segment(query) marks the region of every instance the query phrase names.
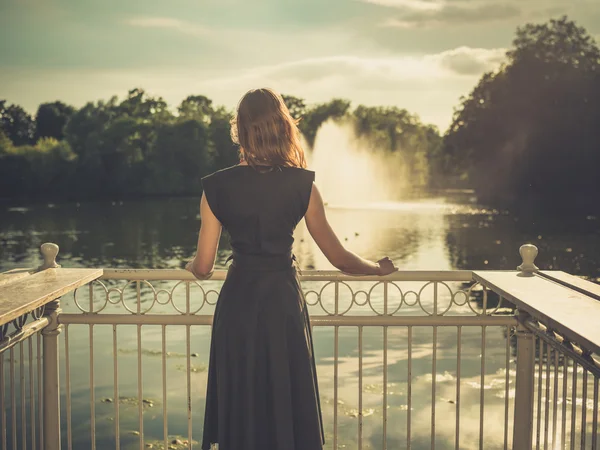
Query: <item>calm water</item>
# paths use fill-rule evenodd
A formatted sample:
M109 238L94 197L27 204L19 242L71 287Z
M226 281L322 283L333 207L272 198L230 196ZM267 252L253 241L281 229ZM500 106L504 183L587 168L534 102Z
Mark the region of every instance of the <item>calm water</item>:
M600 276L600 221L594 217L530 219L478 207L458 199L435 198L416 202L355 205L328 205L328 217L347 248L373 260L388 254L401 269L447 270L452 269L514 269L520 262L518 247L525 242L535 243L541 251L536 263L542 268L563 270L598 281ZM56 242L60 247L59 262L66 267L180 268L193 254L197 238L199 198L57 204L0 204L0 272L18 267L34 267L40 263L38 248L44 242ZM436 440L437 449L454 448L455 411L456 359L456 328L440 328L437 335ZM90 362L89 357L90 327L73 325L69 329L74 448L90 448ZM412 432L414 449L430 448L432 328L413 328ZM95 326L91 333L94 343L94 373L97 446L100 450L114 448L114 404L101 401L113 397L112 326ZM383 339L382 329L364 329L364 448L380 448L382 439ZM478 448L481 347L481 328L462 332L461 449ZM491 327L486 332L485 376L486 404L486 449L501 448L506 348L503 329ZM407 328L388 331L388 448L404 448L406 420ZM340 329L339 444L341 448L356 448L358 394L357 329ZM142 331L143 367L142 385L144 396L155 404L144 408L143 419L146 442L162 439L161 326L143 326ZM168 386L169 435L187 435L186 392L186 327L166 327ZM201 438L209 338L207 326L191 328L192 375L193 433L195 441ZM328 442L327 448L332 448L333 416L333 328L315 328L315 346ZM136 326L118 326L119 396L136 397L138 387ZM303 226L298 227L295 252L303 268L331 269ZM137 405L124 398L119 420L123 448L139 448L138 439L132 432L139 430ZM221 268L230 252L226 237L222 238L217 262ZM72 295L62 301L64 311L76 312ZM182 292L176 291L173 298L181 300ZM135 299L130 290L126 301ZM141 298L148 301L149 291Z

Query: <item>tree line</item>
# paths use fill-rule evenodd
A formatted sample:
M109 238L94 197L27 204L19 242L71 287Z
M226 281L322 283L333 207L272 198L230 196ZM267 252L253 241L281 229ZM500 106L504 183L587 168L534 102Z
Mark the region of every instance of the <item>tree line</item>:
M231 140L230 123L233 112L215 104L203 95L188 96L173 113L162 98L149 96L143 89L132 89L121 102L115 96L108 101L91 102L78 109L58 101L40 105L35 116L31 117L19 106L0 101L0 186L3 196L60 196L64 198L84 198L120 195L198 195L201 188L200 180L205 174L238 163L238 150ZM314 144L318 129L327 120L353 121L357 137L367 137L373 140L381 151L403 153L403 161L411 165L414 181L422 187L426 186L428 178L427 157L441 147L441 138L436 128L421 123L418 117L396 107L373 107L359 106L352 111L350 100L335 99L323 104L309 105L301 98L285 95L284 100L294 117L300 119L299 126L310 150Z
M565 17L540 24L528 24L518 29L512 47L506 54L507 60L498 70L484 74L469 95L461 99L461 103L454 113L452 124L446 133L435 171L444 174L440 179L441 183L473 187L482 203L513 210L555 212L583 211L596 212L600 210L600 105L600 52L594 39L582 27Z
M342 98L311 106L299 97L283 95L292 116L300 119L299 126L310 152L320 126L329 119L351 122L357 137L367 139L377 151L397 154L411 185L417 188L474 188L481 202L496 207L519 209L600 209L596 196L600 193L600 77L600 52L596 43L582 27L565 17L540 24L527 24L518 28L505 62L498 70L486 73L455 110L450 128L442 137L436 127L422 123L417 116L397 107L352 107L351 102ZM40 105L34 118L19 106L0 100L0 196L82 198L131 195L198 195L201 176L238 162L237 150L230 138L230 120L233 112L200 95L188 96L173 112L162 98L149 96L143 89L132 89L121 102L115 96L107 101L90 102L78 109L58 101Z

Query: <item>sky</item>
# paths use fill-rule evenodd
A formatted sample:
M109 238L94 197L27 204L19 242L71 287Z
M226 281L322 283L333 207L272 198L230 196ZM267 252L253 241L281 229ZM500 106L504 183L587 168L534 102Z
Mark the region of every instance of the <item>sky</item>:
M232 110L248 88L271 87L282 93L302 97L309 105L339 97L351 100L353 105L396 106L417 114L425 122L446 130L461 96L468 94L483 73L498 67L511 44L517 27L528 22L542 22L567 14L600 42L600 0L168 0L0 0L0 98L20 105L33 115L41 102L60 100L78 107L89 101L125 96L128 90L138 87L145 89L150 95L163 97L173 109L188 95L201 94Z

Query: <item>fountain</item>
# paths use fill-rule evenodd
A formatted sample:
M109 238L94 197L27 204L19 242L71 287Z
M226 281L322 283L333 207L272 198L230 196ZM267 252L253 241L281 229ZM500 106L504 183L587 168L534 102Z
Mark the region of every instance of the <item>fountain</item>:
M310 168L316 172L316 181L324 200L332 207L344 207L350 204L355 208L371 207L376 204L399 200L407 188L400 159L401 155L395 154L386 154L377 150L365 139L357 139L350 123L341 123L330 120L323 124L318 131L312 152L308 156Z
M445 226L444 215L453 212L453 206L440 199L431 199L408 200L409 184L401 152L392 153L378 150L370 139L356 137L351 123L328 121L318 131L313 149L307 156L309 168L316 172L316 183L326 204L327 219L345 247L367 258L376 259L386 254L394 258L399 265L445 269L449 267L446 254L437 250L444 248ZM333 268L310 237L303 221L296 231L295 253L305 267ZM418 256L406 259L410 252ZM421 240L421 235L428 235L427 240Z

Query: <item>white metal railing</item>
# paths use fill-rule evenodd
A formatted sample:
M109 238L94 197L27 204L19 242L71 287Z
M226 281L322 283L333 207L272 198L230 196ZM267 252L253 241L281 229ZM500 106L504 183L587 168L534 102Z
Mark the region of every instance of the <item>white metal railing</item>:
M463 327L477 327L482 330L481 352L484 356L481 361L479 439L483 443L484 428L485 352L485 333L488 327L502 327L507 337L517 322L512 315L493 315L502 309L502 300L493 308L487 308L487 290L472 284L466 290L457 288L457 283L472 282L472 273L463 271L451 272L402 272L386 277L384 282L380 277L351 277L335 272L326 273L312 271L301 275L306 299L310 307L313 327L333 327L333 394L330 420L333 428L330 439L333 448L338 448L339 438L340 401L339 344L341 327L357 328L358 366L357 385L356 439L350 442L359 449L363 448L363 336L365 327L382 329L382 347L381 439L383 448L388 448L388 331L390 327L406 329L408 360L406 390L406 447L411 448L413 439L412 400L411 392L414 378L425 374L413 372L412 346L415 327L429 327L432 331L433 352L431 367L431 446L435 447L436 407L439 401L436 397L438 327L452 327L456 329L458 350L456 384L460 393L461 376L460 371ZM142 326L152 324L161 326L164 340L166 327L174 325L185 326L186 384L187 405L191 405L190 327L212 324L212 308L218 292L213 282L183 281L181 271L138 270L134 271L105 270L102 280L97 283L100 289L100 299L92 287L88 292L87 305L76 299L77 313L61 314L61 321L67 328L73 325L87 325L91 330L94 325L111 324L115 334L118 326L137 325L137 365L138 387L142 385ZM168 414L166 406L166 357L163 351L162 369L163 373L163 417L164 445L168 445ZM460 440L460 394L456 401L456 441ZM471 300L473 291L479 292L483 303L482 309L476 309ZM187 442L192 442L192 412L188 410ZM142 409L139 405L140 448L144 446ZM114 385L118 385L118 367L113 353ZM507 352L505 372L508 392L509 374L509 357ZM509 423L505 420L504 445L508 445ZM218 271L212 279L221 280L225 278L225 271ZM508 405L509 395L505 395L505 418L509 418ZM115 447L119 449L117 423L115 423ZM160 280L161 286L155 287L149 280ZM142 391L138 389L138 406L143 398ZM119 405L115 402L115 418L119 413ZM92 334L90 330L90 347L93 348ZM69 394L67 386L67 405L69 405ZM198 290L194 296L192 286ZM123 283L109 285L108 282ZM114 398L119 397L115 389ZM90 404L94 403L91 393ZM148 290L144 296L143 287Z
M41 351L40 334L36 333L34 338L30 335L21 341L2 346L0 350L0 401L2 408L0 412L0 440L2 449L8 449L8 439L13 443L10 448L27 448L28 439L32 448L37 448L38 438L40 447L43 448L43 438L41 427L41 421L42 409L40 384L41 380ZM6 393L4 387L7 381L12 388ZM22 447L17 447L18 433ZM18 404L20 413L16 410Z
M598 449L598 386L600 378L600 369L597 362L591 356L567 343L538 322L528 318L525 325L533 333L536 356L536 366L534 372L535 382L532 396L535 400L533 405L535 421L533 441L536 449L545 448Z
M587 340L553 323L549 333L546 318L525 307L505 284L498 287L492 272L449 271L443 272L399 272L386 277L349 277L338 272L308 271L300 275L312 322L324 361L318 368L327 433L327 448L387 449L447 447L451 441L456 449L586 448L598 449L598 365L593 356L599 352ZM121 448L133 444L140 448L192 448L201 433L205 372L196 362L207 359L208 337L218 291L226 272L218 270L210 280L198 281L182 270L104 270L101 277L63 299L61 313L54 304L60 327L64 327L60 359L56 333L44 348L43 359L60 363L61 379L52 364L44 365L44 385L40 391L39 334L31 333L38 338L37 367L31 357L21 370L38 371L38 398L46 397L46 379L59 386L64 412L58 407L47 412L62 426L66 448ZM22 392L32 381L10 375L16 366L11 348L5 364L6 349L0 348L0 400L3 423L2 448L60 448L60 434L51 434L54 444L24 439L41 422L5 403L5 392ZM524 253L525 264L512 275L530 276L534 270L533 258ZM171 361L178 358L184 363L174 369ZM46 405L36 403L37 412L46 411ZM172 419L184 415L184 426ZM21 405L34 398L21 395ZM325 351L327 341L334 347Z
M600 377L600 329L596 318L600 315L599 286L564 273L539 271L533 263L538 249L528 244L520 249L525 262L520 268L523 272L516 274L501 272L474 272L474 279L505 297L518 308L517 353L517 374L515 416L515 448L556 449L598 449L600 445L598 438L600 424L598 420L599 403L598 388Z
M57 273L55 258L58 252L58 245L45 244L40 248L45 261L39 268L15 270L0 275L0 448L17 450L36 449L58 450L60 446L60 408L58 338L61 328L58 322L60 311L58 298L100 276L103 271L96 269L64 269Z

